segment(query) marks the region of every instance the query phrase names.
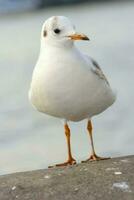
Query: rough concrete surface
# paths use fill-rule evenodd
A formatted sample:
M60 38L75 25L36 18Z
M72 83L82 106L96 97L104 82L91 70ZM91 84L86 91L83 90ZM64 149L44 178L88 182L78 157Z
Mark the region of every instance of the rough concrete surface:
M69 167L64 167L33 171L17 173L9 175L4 175L0 177L0 200L55 200L103 200L134 200L134 156L130 156L126 157L116 158L112 159L103 161L93 162L84 163Z

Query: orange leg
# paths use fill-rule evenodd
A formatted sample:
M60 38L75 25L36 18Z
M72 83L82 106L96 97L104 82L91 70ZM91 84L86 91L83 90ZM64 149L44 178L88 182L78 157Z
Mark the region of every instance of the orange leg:
M110 159L108 158L100 157L96 155L93 141L92 130L92 124L91 120L89 120L87 126L87 128L90 138L92 151L91 149L91 156L86 160L81 162L93 161L97 161L101 160Z
M70 138L70 130L68 125L67 122L64 126L67 143L68 151L68 158L66 162L59 164L54 165L56 166L63 166L72 165L76 164L76 160L72 157L71 149ZM49 168L53 167L54 166L49 166Z

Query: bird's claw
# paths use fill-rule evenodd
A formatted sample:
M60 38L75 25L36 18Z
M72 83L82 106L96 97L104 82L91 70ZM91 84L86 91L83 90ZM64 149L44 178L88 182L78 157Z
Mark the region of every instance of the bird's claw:
M110 159L110 157L100 157L95 154L91 155L87 160L81 162L84 163L89 161L93 162L91 161L97 161Z
M49 166L48 168L58 167L62 167L70 165L75 165L76 164L76 160L72 158L63 163L57 164L53 166Z

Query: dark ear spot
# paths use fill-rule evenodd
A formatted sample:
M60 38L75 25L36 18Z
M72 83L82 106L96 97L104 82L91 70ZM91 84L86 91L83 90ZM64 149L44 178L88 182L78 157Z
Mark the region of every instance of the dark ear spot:
M47 36L47 32L48 31L44 30L43 35L45 38Z

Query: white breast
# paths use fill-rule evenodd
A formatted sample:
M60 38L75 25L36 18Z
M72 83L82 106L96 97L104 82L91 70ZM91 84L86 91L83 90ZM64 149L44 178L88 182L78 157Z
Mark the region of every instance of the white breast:
M86 60L86 58L80 52L75 49L71 50L73 51L68 51L64 52L60 50L55 52L49 52L45 54L47 56L40 56L34 71L30 90L29 94L32 104L41 112L54 116L65 119L74 121L78 121L88 117L91 117L103 111L113 103L115 99L115 97L109 85L104 80L100 78L91 70L92 66L92 63Z

